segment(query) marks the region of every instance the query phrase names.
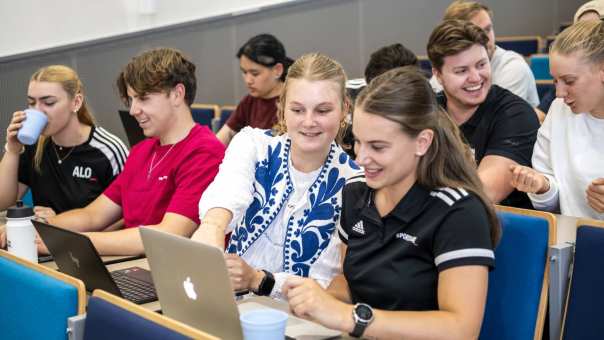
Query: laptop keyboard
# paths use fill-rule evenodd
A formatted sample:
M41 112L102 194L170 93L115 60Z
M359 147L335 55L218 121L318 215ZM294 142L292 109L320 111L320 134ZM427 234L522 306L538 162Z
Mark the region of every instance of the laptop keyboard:
M137 304L143 304L148 302L157 301L157 296L153 284L148 282L136 279L121 272L117 271L111 273L111 275L118 287L124 298Z

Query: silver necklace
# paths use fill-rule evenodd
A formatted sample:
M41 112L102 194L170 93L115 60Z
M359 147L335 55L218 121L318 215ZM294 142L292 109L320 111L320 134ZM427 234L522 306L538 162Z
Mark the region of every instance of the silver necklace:
M162 162L174 147L177 144L173 144L168 150L159 160L155 165L154 162L157 153L155 150L152 159L149 166L147 175L147 179L149 179L152 171Z
M60 157L58 152L56 149L57 145L53 143L53 149L57 157L57 162L58 164L62 164L62 162L66 160L77 146L77 145L71 148L66 155L62 158ZM59 146L60 150L61 150L64 148L61 146Z

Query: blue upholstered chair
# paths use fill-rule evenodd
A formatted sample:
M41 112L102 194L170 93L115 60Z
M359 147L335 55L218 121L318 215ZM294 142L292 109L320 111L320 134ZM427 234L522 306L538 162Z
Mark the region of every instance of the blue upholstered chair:
M576 238L574 262L564 322L562 327L563 339L579 339L583 340L600 339L604 338L604 325L601 312L604 305L604 296L602 292L604 285L604 275L602 270L604 266L604 221L579 220Z
M84 313L86 298L85 288L82 281L43 266L17 257L3 250L0 250L0 306L4 309L0 313L0 338L5 340L18 339L16 340L33 339L62 340L67 339L67 318Z
M550 92L551 91L555 91L555 86L553 82L553 80L537 80L536 83L537 90L540 101L543 100L544 96Z
M428 78L432 77L432 66L430 61L427 56L418 56L418 60L419 66L422 71Z
M545 318L548 294L549 271L547 254L549 245L555 244L556 233L554 215L545 212L505 207L497 207L497 212L502 228L502 238L495 251L495 269L490 272L487 301L480 339L490 340L499 339L541 339Z
M218 119L216 121L215 128L215 132L218 132L226 122L232 113L236 110L236 106L230 105L220 106L220 115Z
M536 80L552 80L552 77L550 73L549 64L549 56L546 54L536 54L530 56L529 61L530 67Z
M126 300L101 290L95 290L88 302L84 331L84 340L103 340L110 339L114 340L127 339L171 340L182 339L204 339L213 340L217 338L185 324L149 310Z
M527 57L533 54L539 53L542 51L543 41L540 36L510 36L506 37L496 37L496 45L497 45L504 49L514 51L526 57Z
M219 117L220 110L218 105L210 104L199 104L195 103L191 105L191 111L194 121L199 124L204 125L211 129L212 129L212 123L214 119Z

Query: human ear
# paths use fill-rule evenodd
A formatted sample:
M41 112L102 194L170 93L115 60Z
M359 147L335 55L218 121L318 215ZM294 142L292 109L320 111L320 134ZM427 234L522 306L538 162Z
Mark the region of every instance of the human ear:
M424 129L417 135L416 140L416 152L415 152L417 156L422 156L426 154L430 147L434 137L434 131L430 129Z
M281 79L281 77L284 71L284 67L282 63L278 63L272 67L273 74L275 79L277 80Z

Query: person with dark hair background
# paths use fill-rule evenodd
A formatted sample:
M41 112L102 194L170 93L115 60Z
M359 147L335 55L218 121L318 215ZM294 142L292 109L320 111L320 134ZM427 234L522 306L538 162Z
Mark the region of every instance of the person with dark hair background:
M218 132L217 137L223 144L228 145L235 134L240 131L243 127L250 126L254 128L271 129L277 122L277 101L283 87L288 68L293 62L286 54L284 46L277 38L270 34L260 34L249 39L239 50L236 55L239 60L242 76L249 93L239 103L225 124Z
M419 67L417 56L415 54L400 43L396 43L390 45L384 46L371 54L370 59L365 69L365 78L354 79L347 81L346 86L348 94L353 101L363 88L374 78L394 68L406 66L414 66ZM343 138L342 145L343 149L353 158L355 158L353 146L352 126L349 123Z

